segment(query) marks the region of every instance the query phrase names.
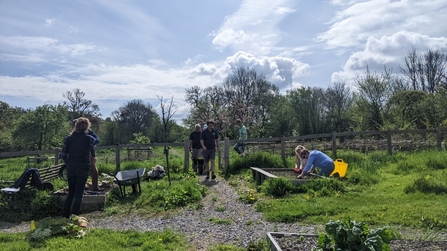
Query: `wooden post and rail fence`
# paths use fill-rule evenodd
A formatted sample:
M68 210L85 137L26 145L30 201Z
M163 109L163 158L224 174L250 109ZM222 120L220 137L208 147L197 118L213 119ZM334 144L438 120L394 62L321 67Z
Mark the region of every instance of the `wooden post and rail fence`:
M285 158L287 154L293 154L294 147L298 144L309 144L313 141L317 141L326 143L330 142L330 146L328 150L332 150L332 156L337 159L337 148L350 149L350 147L344 146L341 141L345 142L350 138L358 136L365 137L373 135L376 139L369 148L367 146L365 151L378 149L377 142L381 142L386 140L386 147L388 154L392 155L397 144L393 144L393 136L398 135L421 134L425 139L427 134L431 135L430 138L437 142L431 146L438 150L447 149L447 144L443 143L447 136L447 129L436 128L438 129L414 130L398 130L376 131L350 132L336 132L289 137L271 138L262 138L243 140L245 141L230 140L226 137L220 142L221 150L218 152L216 161L218 165L219 170L225 170L230 164L230 152L233 146L237 142L245 142L248 146L253 145L275 145L275 150L280 150L281 157ZM183 147L184 151L184 169L187 170L190 165L191 156L189 150L189 139L185 139L182 143L162 143L117 145L107 146L97 146L96 150L107 149L115 149L116 168L116 172L120 171L121 149L127 150L128 157L131 151L147 151L147 157L151 156L153 147L169 147L176 146ZM60 148L56 148L52 150L9 152L4 152L0 153L0 158L5 158L25 156L30 156L28 162L30 159L39 160L52 160L56 166L59 161ZM39 157L43 155L55 155L50 157ZM306 148L313 149L311 147Z

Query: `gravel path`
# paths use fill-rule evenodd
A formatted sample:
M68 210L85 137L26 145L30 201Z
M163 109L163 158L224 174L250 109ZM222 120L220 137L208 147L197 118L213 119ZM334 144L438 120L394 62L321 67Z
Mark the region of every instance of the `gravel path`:
M118 230L161 231L166 228L170 228L184 233L189 241L194 244L197 250L208 250L210 246L220 243L223 244L232 244L246 247L250 242L254 242L266 238L266 232L283 232L307 234L316 234L322 232L322 227L310 226L301 226L297 224L275 223L263 220L261 213L256 212L253 204L245 204L238 201L239 196L233 187L227 184L228 182L218 177L216 181L204 181L204 176L199 176L200 182L208 187L207 195L202 202L203 208L194 210L187 208L183 209L181 213L171 216L147 218L138 215L101 217L98 213L85 216L90 219L90 226L94 228L102 228ZM0 220L0 232L6 232L11 233L29 231L29 223L17 224L2 222ZM228 220L229 224L219 224L213 223L210 219ZM446 240L446 234L442 233L442 239ZM418 233L411 233L413 237L418 235Z

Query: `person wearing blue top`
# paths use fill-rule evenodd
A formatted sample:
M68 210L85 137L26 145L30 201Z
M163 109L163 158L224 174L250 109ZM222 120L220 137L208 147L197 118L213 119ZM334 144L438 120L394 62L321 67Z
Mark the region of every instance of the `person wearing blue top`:
M208 120L207 123L207 129L203 131L202 130L200 142L203 150L202 154L204 158L204 162L205 170L207 171L206 178L208 180L210 175L209 170L210 172L210 164L211 166L211 170L212 174L211 178L214 179L216 178L215 171L214 173L215 168L215 164L216 148L219 148L218 133L214 128L214 123L212 120Z
M306 149L303 149L300 154L302 159L307 159L307 162L300 175L297 176L297 178L300 178L306 174L307 174L315 170L316 167L319 167L320 169L319 175L324 176L328 176L334 171L335 167L334 160L327 155L320 151L316 150L310 151Z
M85 187L91 167L91 156L95 157L95 152L94 145L98 143L99 140L88 134L88 130L90 127L90 122L87 118L81 117L76 120L75 125L71 133L65 138L61 152L61 157L66 164L68 183L68 195L64 203L63 213L63 217L69 218L72 214L79 215L81 205Z

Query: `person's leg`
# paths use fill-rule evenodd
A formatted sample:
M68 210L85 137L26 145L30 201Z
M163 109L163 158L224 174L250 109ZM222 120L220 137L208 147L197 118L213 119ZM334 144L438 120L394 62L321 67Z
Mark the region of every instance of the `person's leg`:
M241 154L240 148L239 150L240 145L241 144L237 143L234 145L234 150L239 154Z
M203 154L202 152L204 159L204 165L206 173L206 179L209 179L209 169L210 153L209 155L210 151L211 150L206 150L208 151L203 151Z
M98 185L99 181L99 177L98 170L96 166L96 159L92 156L90 156L90 162L91 164L90 173L92 180L92 190L96 191L99 190L99 186Z
M79 215L81 205L83 197L85 186L86 182L88 178L88 171L84 172L86 173L77 176L76 179L76 184L74 198L72 208L72 214Z
M240 152L241 154L244 153L246 144L245 143L241 143L239 149L240 147Z
M211 151L210 156L211 170L212 174L211 178L214 179L216 178L215 171L215 159L216 151L215 149Z
M332 162L322 167L321 168L319 174L319 175L328 177L333 172L335 168L335 164Z
M71 210L74 197L75 193L76 181L76 176L68 176L68 194L64 203L63 213L63 217L68 218L69 218L71 214Z

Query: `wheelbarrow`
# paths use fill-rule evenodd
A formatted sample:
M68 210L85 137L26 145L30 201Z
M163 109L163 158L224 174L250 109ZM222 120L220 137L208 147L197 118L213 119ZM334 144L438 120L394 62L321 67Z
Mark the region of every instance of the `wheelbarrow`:
M137 169L120 171L115 175L114 174L116 184L118 184L120 191L120 193L121 197L125 197L126 193L125 188L127 186L132 186L133 194L137 193L137 184L138 186L138 193L141 193L141 188L140 183L145 173L146 168L141 168Z

